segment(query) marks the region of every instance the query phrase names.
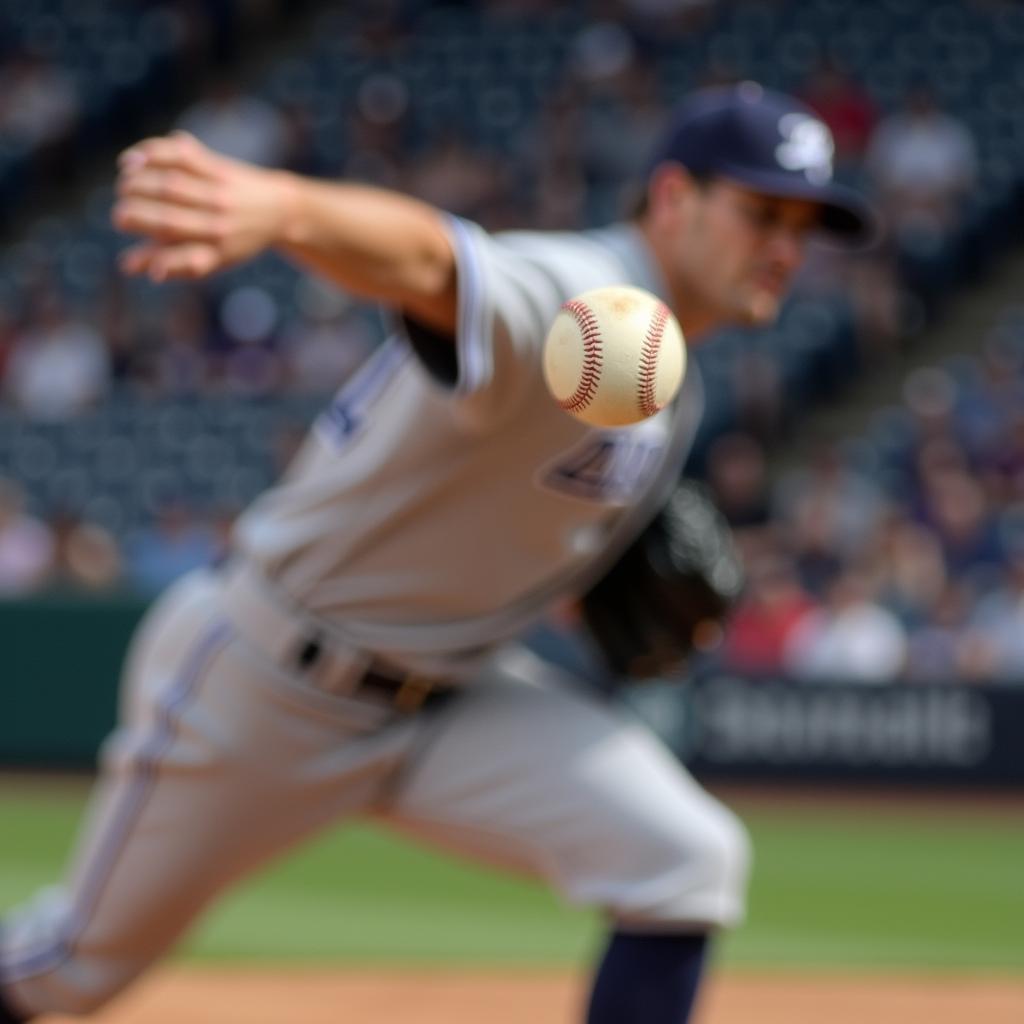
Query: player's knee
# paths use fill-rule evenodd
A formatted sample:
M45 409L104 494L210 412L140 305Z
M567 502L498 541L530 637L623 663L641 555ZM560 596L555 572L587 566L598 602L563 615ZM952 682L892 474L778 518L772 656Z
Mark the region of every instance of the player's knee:
M637 889L638 899L636 905L624 908L620 916L629 921L707 928L735 925L744 917L747 882L751 861L751 845L746 829L736 816L720 805L713 805L713 812L706 815L699 828L694 828L692 823L662 832L655 841L657 849L650 873Z
M709 923L715 924L736 924L745 912L746 891L752 857L752 848L747 830L740 820L726 808L721 808L712 826L702 831L694 850L686 854L695 858L696 865L694 871L715 915Z

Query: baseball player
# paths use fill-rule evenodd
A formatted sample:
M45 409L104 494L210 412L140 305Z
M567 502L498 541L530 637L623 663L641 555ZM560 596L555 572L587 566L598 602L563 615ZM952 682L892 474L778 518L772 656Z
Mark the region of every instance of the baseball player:
M691 343L721 324L771 322L814 229L850 236L864 232L869 215L857 197L830 183L831 140L827 128L798 102L748 84L694 94L678 109L651 164L645 199L634 220L583 233L488 233L406 196L348 183L323 183L231 161L181 133L139 142L121 156L114 222L142 239L124 253L123 270L158 280L200 278L272 247L332 281L394 310L394 333L321 415L283 480L239 518L228 564L188 575L156 603L140 627L127 656L119 726L103 748L101 779L65 883L7 915L0 940L0 1023L12 1024L50 1013L87 1014L112 998L172 945L201 910L227 886L314 832L349 816L371 815L423 840L541 877L571 901L603 908L612 932L586 1009L588 1024L679 1024L691 1012L709 933L742 916L749 845L737 818L702 790L646 729L515 642L554 600L585 593L650 520L677 478L700 412L699 382L692 368L677 401L640 425L614 430L591 429L560 411L542 383L539 347L562 302L595 286L631 283L669 302Z

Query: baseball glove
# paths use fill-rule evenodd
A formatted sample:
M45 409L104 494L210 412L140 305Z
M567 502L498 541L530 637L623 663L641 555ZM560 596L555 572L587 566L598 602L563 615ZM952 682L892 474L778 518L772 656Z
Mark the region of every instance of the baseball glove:
M718 626L742 589L743 574L728 525L699 485L686 480L679 485L662 510L605 575L581 600L582 617L607 665L616 676L637 679L657 677L677 671L694 649L707 646L703 639L718 632Z

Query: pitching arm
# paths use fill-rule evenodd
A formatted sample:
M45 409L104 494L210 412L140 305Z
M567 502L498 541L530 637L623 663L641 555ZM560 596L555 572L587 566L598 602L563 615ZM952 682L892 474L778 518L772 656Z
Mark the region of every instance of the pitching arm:
M129 147L120 157L113 222L118 229L144 238L122 255L122 269L128 274L145 274L155 281L201 278L246 260L267 249L275 249L357 295L396 307L447 337L454 334L457 315L456 263L441 212L412 197L363 185L322 181L247 164L216 154L187 133L176 132L168 136L148 139Z

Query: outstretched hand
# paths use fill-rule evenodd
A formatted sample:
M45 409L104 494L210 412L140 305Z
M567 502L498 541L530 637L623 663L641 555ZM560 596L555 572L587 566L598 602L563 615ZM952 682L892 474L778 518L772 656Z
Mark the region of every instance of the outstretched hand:
M279 172L254 166L218 155L189 134L179 131L166 136L146 139L125 150L118 159L117 196L111 215L114 226L123 232L143 236L144 240L121 253L120 266L127 275L146 275L154 281L200 278L248 259L279 241L285 215L286 177Z

